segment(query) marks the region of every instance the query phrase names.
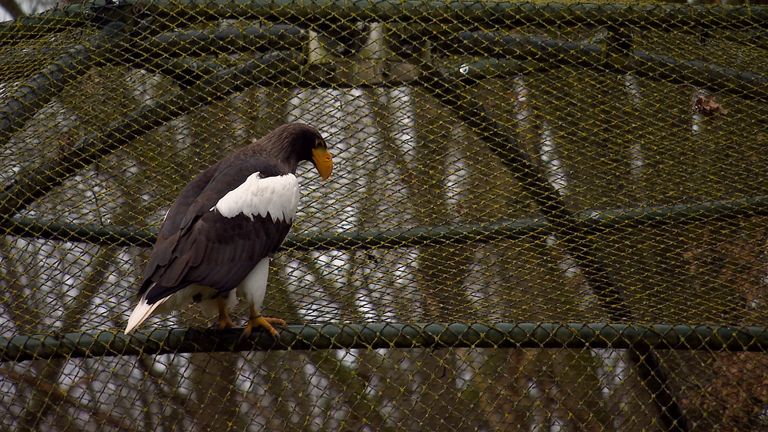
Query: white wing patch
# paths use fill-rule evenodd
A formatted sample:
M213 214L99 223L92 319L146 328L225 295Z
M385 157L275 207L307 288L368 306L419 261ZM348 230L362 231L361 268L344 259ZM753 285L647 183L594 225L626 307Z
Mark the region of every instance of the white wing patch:
M262 178L258 171L248 177L244 183L224 195L210 210L216 210L225 217L230 218L242 213L252 219L256 215L266 218L268 214L274 222L281 221L291 222L296 214L300 194L298 180L296 176L292 174Z

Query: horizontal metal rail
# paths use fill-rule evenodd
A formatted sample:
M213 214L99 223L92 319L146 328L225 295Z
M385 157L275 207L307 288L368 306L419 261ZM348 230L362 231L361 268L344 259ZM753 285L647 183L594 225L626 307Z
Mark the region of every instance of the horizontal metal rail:
M116 3L105 0L96 0L54 9L40 14L0 24L0 36L5 40L21 41L42 37L53 32L62 31L85 24L103 24L104 20L116 17L125 20L150 16L172 15L174 22L257 17L263 20L277 20L281 22L369 20L409 22L470 24L475 23L515 26L523 24L550 25L554 23L585 26L622 25L671 31L692 26L709 29L724 28L731 30L768 27L768 7L759 5L737 6L712 6L704 5L611 3L591 4L539 3L508 1L480 2L469 0L440 1L402 0L315 0L311 1L275 0L208 1L186 0L126 0Z
M101 32L87 39L81 44L75 44L46 67L28 79L14 91L10 95L6 95L0 103L0 146L5 145L14 133L20 129L44 106L64 89L66 85L80 76L97 62L99 58L111 55L111 51L124 35L125 24L115 23L107 27Z
M31 163L19 170L13 182L0 191L0 225L5 225L4 221L10 218L91 163L119 149L159 126L195 109L262 82L279 82L283 73L299 68L299 54L278 52L272 52L210 76L184 91L172 93L161 99L154 100L125 115L121 119L85 136L65 153L55 155L39 163Z
M552 230L545 218L521 218L484 224L418 227L393 230L347 233L289 235L282 248L296 250L334 250L407 247L414 246L446 244L485 243L496 240L521 238L534 233L544 233ZM608 231L615 228L632 228L673 224L692 224L705 222L711 219L768 216L768 195L746 199L714 201L672 205L585 211L576 213L579 226L596 233ZM8 234L26 238L35 238L120 246L152 246L157 234L156 230L89 224L74 224L23 218L8 219L0 226L0 230Z
M641 346L659 349L747 352L764 352L768 347L768 328L755 326L745 327L727 327L707 325L637 325L590 323L516 323L468 324L461 323L403 324L372 323L358 324L290 325L280 330L277 340L263 332L257 332L250 338L242 338L242 329L217 330L199 329L157 329L128 336L120 332L108 331L54 335L13 336L0 339L0 361L23 361L41 359L205 352L234 352L258 350L380 349L393 348L597 348L625 349Z
M473 23L498 24L509 26L531 23L544 24L559 23L567 25L594 25L621 24L645 28L649 27L671 29L689 26L711 25L716 28L722 26L731 29L764 25L768 22L768 8L761 6L696 6L677 4L589 4L539 3L508 1L480 2L473 0L433 1L415 0L324 0L302 1L280 0L203 1L188 0L126 0L127 4L140 5L140 12L150 15L170 15L177 19L193 19L198 20L234 17L255 17L285 20L310 20L314 19L343 21L354 20L378 20L385 21L395 19L401 22L413 21L431 23L439 22L463 24Z

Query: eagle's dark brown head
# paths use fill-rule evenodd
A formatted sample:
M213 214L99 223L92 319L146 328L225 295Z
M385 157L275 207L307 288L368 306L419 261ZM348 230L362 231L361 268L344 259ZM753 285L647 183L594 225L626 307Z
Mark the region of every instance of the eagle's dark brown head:
M289 123L278 127L251 145L248 152L276 159L288 166L290 171L294 172L301 161L312 161L322 179L326 179L332 174L333 164L330 152L328 151L326 142L318 130L311 126L300 123Z

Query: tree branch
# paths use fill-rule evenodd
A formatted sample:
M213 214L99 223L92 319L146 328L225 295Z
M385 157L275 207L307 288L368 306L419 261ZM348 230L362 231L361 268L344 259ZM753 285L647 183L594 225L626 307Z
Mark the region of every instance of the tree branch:
M0 0L0 7L6 10L13 19L15 19L26 15L26 14L15 0Z

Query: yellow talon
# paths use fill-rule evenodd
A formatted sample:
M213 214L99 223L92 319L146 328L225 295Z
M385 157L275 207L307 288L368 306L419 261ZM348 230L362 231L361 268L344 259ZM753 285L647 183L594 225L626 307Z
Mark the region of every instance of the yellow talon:
M220 317L217 322L217 327L219 330L230 329L235 327L234 323L231 320L228 316L223 318Z
M218 297L217 300L218 313L219 315L217 322L218 322L217 328L220 330L234 328L235 326L230 317L227 310L226 305L226 301L222 297Z
M274 338L278 338L278 334L277 330L272 326L274 325L283 326L287 325L285 321L279 318L271 317L265 317L260 315L258 316L251 316L244 330L243 335L245 337L250 337L254 327L261 327L267 330Z

